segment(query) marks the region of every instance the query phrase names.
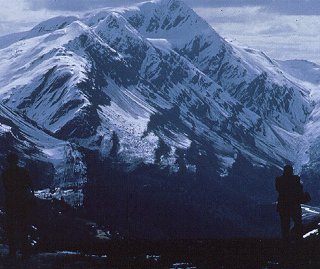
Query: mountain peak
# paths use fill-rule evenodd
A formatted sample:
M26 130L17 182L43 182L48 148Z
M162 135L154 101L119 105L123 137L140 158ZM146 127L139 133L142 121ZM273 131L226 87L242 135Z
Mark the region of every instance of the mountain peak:
M164 6L169 7L171 11L172 11L179 8L180 7L187 7L187 6L183 1L179 0L151 0L153 1L148 1L140 3L139 5L142 5L146 4L151 3Z
M212 28L187 5L183 1L177 0L157 0L153 1L143 2L130 9L124 9L120 11L130 24L142 34L148 38L167 38L171 37L175 40L179 35L179 39L189 39L197 33L210 30L212 31Z
M106 42L109 44L111 42L117 40L117 44L125 35L127 38L123 45L126 46L129 44L125 44L126 43L130 42L127 40L134 40L138 39L140 40L141 38L139 34L136 29L132 27L126 19L120 14L116 12L109 12L111 13L104 18L106 19L101 20L94 28L94 32L99 36Z
M170 11L172 11L180 8L184 8L188 7L189 8L183 1L177 0L161 0L163 4L165 4L169 7Z
M109 28L114 28L119 29L119 28L124 26L128 24L127 23L125 19L119 13L115 12L109 12L111 13L107 15L105 19L99 22L97 26L98 27L102 25L106 25Z
M147 9L154 12L159 14L162 13L166 14L175 13L180 13L180 14L192 12L193 10L186 4L183 1L179 0L154 0L156 1L151 1L143 2L137 5L141 10L145 10Z

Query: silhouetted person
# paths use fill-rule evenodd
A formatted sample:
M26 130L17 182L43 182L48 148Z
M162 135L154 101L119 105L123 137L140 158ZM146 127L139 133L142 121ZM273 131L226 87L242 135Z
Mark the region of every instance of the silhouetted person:
M276 189L279 193L278 200L278 204L277 208L280 216L281 223L282 237L285 241L289 241L290 231L290 222L292 218L294 225L293 230L295 234L295 239L301 239L303 235L302 218L301 202L301 198L303 193L303 187L300 181L300 177L293 174L293 167L290 165L286 165L283 170L283 175L276 178Z
M9 153L7 156L8 165L2 176L5 196L5 206L7 219L6 228L7 235L9 246L9 254L11 257L15 257L17 248L20 244L22 257L25 258L29 256L28 237L28 223L30 207L34 196L34 192L32 186L32 182L27 170L24 168L18 166L19 157L13 153Z

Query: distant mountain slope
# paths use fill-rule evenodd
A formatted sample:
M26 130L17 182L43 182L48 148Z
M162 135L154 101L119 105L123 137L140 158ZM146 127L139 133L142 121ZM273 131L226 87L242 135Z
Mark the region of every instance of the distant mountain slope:
M304 60L288 60L284 61L277 61L277 62L280 66L280 68L287 72L287 73L300 80L306 82L308 82L315 85L320 85L320 78L319 74L320 70L320 66L317 64Z

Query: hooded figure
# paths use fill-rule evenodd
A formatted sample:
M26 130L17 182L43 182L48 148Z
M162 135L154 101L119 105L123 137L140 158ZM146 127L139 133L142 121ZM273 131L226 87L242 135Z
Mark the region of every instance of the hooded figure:
M6 229L9 246L9 254L12 258L16 256L17 245L21 245L21 252L23 257L28 256L28 220L30 205L30 201L32 200L34 193L32 186L32 182L26 169L18 166L19 158L15 153L9 153L6 158L8 165L2 175L5 197L5 207L7 219Z
M300 181L300 177L293 174L293 167L290 165L286 165L283 170L283 175L276 178L276 183L275 181L276 189L279 192L277 208L280 216L282 235L283 240L289 240L290 228L290 220L292 219L294 223L294 229L296 239L301 239L303 235L302 218L301 202L301 198L303 194L303 187Z

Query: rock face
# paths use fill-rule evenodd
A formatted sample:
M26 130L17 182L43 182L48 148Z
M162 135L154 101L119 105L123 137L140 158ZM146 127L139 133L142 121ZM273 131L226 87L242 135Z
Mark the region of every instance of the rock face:
M128 172L138 171L143 166L152 166L161 173L174 174L184 173L196 178L212 176L216 179L238 172L243 174L239 183L255 174L236 164L243 162L253 170L262 167L280 167L287 162L292 162L299 169L304 165L312 162L309 148L318 142L317 135L306 135L306 126L310 126L310 115L316 115L313 90L299 71L299 62L290 64L271 60L263 52L233 46L220 37L210 26L191 9L180 0L161 0L141 3L131 8L104 9L79 17L59 17L43 22L29 31L0 38L0 57L1 137L27 155L32 151L31 159L44 160L54 166L52 185L71 184L81 184L87 180L86 171L93 152ZM245 190L243 194L258 202L267 193L255 194ZM249 183L257 188L262 181L258 179ZM20 136L13 135L10 130L14 125ZM319 72L311 67L313 76ZM308 127L309 133L314 131L314 127ZM2 154L8 149L1 148ZM313 85L319 82L312 80Z

